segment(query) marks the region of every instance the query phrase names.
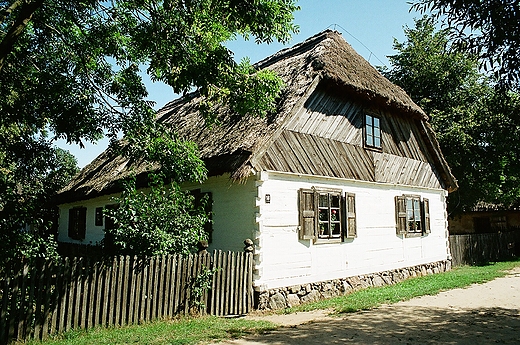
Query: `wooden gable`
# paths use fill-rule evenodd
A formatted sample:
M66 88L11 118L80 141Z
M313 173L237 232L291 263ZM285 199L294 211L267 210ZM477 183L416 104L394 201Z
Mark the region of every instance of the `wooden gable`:
M422 120L401 116L397 116L390 112L371 109L347 97L342 97L340 92L332 92L329 87L318 86L300 109L295 110L294 115L287 120L280 132L255 162L253 166L256 170L266 170L360 180L371 182L391 183L432 188L443 188L441 178L434 165L434 160L417 125ZM364 148L363 143L363 119L366 113L377 114L381 121L383 146L380 151Z

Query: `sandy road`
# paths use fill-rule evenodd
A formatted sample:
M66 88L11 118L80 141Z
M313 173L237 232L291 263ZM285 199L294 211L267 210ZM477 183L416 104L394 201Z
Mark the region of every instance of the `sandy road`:
M443 292L435 296L425 296L367 311L350 314L340 317L329 317L324 311L286 315L275 315L262 317L284 326L271 333L218 343L222 345L258 345L269 344L273 345L320 344L495 344L520 344L520 267L507 276L487 283Z

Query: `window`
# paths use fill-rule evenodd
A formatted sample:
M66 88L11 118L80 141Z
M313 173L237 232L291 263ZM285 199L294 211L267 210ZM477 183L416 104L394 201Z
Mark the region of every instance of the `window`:
M98 226L102 226L103 224L103 208L101 207L97 207L95 210L95 225Z
M411 195L395 196L396 210L396 222L397 224L396 229L398 235L404 235L409 237L418 236L425 234L430 233L429 200L425 198L421 201L420 196Z
M342 197L342 192L338 190L318 190L314 189L301 189L299 192L299 210L300 216L299 239L310 239L316 242L340 241L344 238L356 238L355 205L355 198L354 194L346 194Z
M333 193L319 193L318 218L318 239L324 239L341 238L341 223L340 206L341 194Z
M104 217L105 225L105 230L112 230L116 228L115 225L114 219L106 216ZM105 205L105 209L108 210L114 210L118 208L119 206L119 204L107 204L109 205Z
M68 235L71 238L77 240L81 240L85 239L86 227L86 213L87 209L84 207L77 207L75 208L69 209Z
M380 118L370 115L365 115L365 146L376 148L381 148L382 146L381 133Z
M492 216L490 217L490 221L491 229L494 231L502 231L506 229L507 229L507 216Z

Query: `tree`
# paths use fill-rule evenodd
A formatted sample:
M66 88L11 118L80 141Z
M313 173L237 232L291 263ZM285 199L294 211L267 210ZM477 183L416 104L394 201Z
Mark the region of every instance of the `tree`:
M54 147L49 147L46 141L19 141L13 136L11 141L3 143L6 150L0 152L0 188L1 192L0 207L0 258L4 263L7 259L19 256L31 257L52 257L56 255L56 245L54 241L53 232L58 215L58 209L54 206L52 198L55 193L66 185L73 176L79 171L76 158L67 151ZM19 158L23 156L23 161Z
M452 171L459 182L459 192L450 198L449 212L467 211L479 203L489 203L506 207L518 203L520 195L519 171L518 155L520 147L516 139L520 132L520 120L517 114L520 109L519 94L495 88L495 81L479 72L477 58L473 55L451 49L447 29L436 31L434 18L424 17L416 21L413 29L405 28L407 42L401 43L394 41L394 48L399 53L389 57L392 68L381 71L388 79L405 89L412 99L425 110L437 135L441 148Z
M148 191L135 189L135 178L127 181L122 196L114 198L117 207L105 209L105 215L114 222L114 226L106 230L106 235L104 241L104 246L109 253L124 255L140 255L151 256L169 254L188 254L196 248L199 242L208 240L204 225L210 220L205 213L203 205L199 208L194 207L194 197L188 192L181 191L177 184L171 184L168 188L164 188L163 177L154 174Z
M52 143L59 138L81 145L86 141L94 142L106 134L116 149L118 143L124 143L123 155L147 154L158 138L169 147L188 147L171 131L155 123L155 113L142 80L143 69L156 81L166 82L178 94L195 91L206 97L201 109L210 121L213 108L227 103L240 114L263 115L274 109L274 101L282 86L279 78L269 72L255 71L247 61L237 65L224 43L238 36L253 37L258 42L287 41L298 28L292 23L295 0L149 0L111 1L89 0L76 1L54 0L12 0L0 2L0 154L12 158L0 160L0 168L6 180L14 181L19 175L34 169L36 155L48 156L53 152ZM0 201L3 205L2 223L16 229L15 220L30 221L30 215L7 215L8 210L17 213L17 204L34 202L27 190L20 187L18 191L0 189ZM25 148L19 151L11 149L15 142L23 143ZM173 164L170 158L171 166L184 166L182 176L188 176L183 161ZM17 237L3 227L2 231ZM125 141L117 141L122 134Z
M518 88L520 80L520 3L514 0L421 0L415 2L411 8L422 12L431 11L436 17L444 19L451 31L450 31L456 45L464 49L469 49L482 59L482 66L494 69L501 83Z

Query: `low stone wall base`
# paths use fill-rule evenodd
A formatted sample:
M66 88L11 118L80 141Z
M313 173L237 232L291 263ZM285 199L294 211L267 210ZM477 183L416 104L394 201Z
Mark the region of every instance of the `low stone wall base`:
M256 308L259 310L273 310L296 306L303 303L316 301L331 297L345 295L364 288L396 284L411 277L423 276L451 270L451 261L439 261L410 267L338 279L327 281L277 288L257 293L256 298Z

